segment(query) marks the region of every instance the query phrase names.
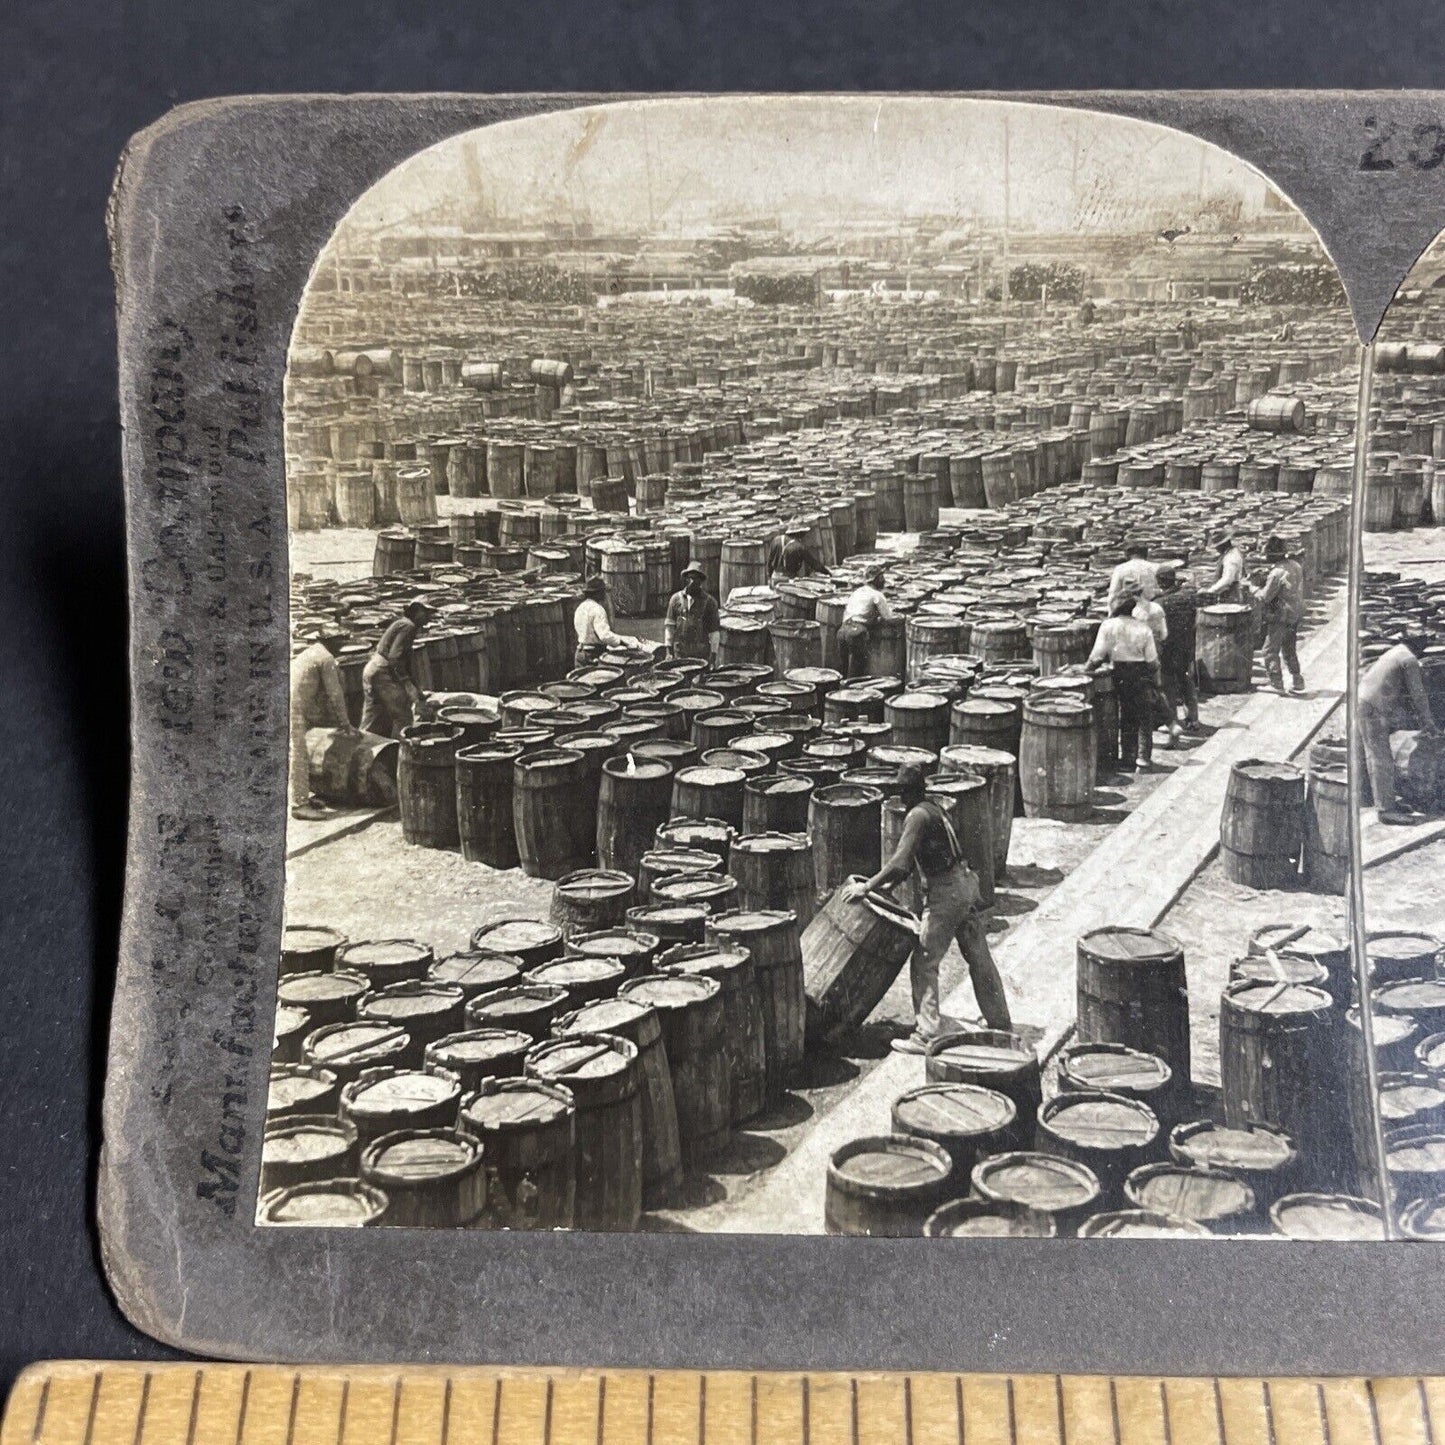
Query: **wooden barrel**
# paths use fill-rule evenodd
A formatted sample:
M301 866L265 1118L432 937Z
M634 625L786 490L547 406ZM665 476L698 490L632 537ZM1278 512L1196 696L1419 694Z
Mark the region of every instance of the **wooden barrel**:
M495 920L481 925L472 932L471 945L474 951L517 958L523 968L529 968L560 956L563 951L563 937L561 928L536 918L516 917Z
M455 758L456 805L460 846L464 858L500 869L515 868L519 863L513 812L513 769L522 752L521 746L490 743L458 749Z
M530 968L523 976L526 984L547 986L563 989L567 996L562 1006L570 1010L584 1003L613 996L626 975L626 968L619 959L570 954Z
M623 983L618 996L653 1007L658 1013L673 1090L683 1160L694 1166L713 1156L729 1142L731 1089L722 988L715 979L676 973L646 975Z
M546 1037L555 1018L569 1006L566 989L554 984L524 982L518 985L493 991L469 1002L465 1009L465 1019L470 1026L510 1029L527 1033L535 1039Z
M812 780L803 776L772 773L745 779L742 830L744 835L777 832L791 834L806 834L808 825L808 808L814 788Z
M313 925L288 925L283 928L280 958L280 974L330 972L336 965L336 952L347 943L346 937L335 929Z
M531 1035L515 1029L482 1028L462 1030L427 1044L423 1066L429 1071L440 1068L457 1076L464 1094L477 1090L485 1078L520 1077L525 1055L535 1042Z
M489 742L492 736L500 725L499 714L486 709L456 705L450 705L439 708L437 714L438 721L447 725L460 728L463 735L458 746L459 751Z
M596 849L599 866L636 877L642 855L650 849L657 827L671 816L670 808L674 774L672 767L659 761L637 760L625 756L608 759L603 765L596 822Z
M949 744L981 746L1017 757L1021 738L1022 710L1018 705L998 699L979 697L968 697L951 705Z
M742 826L743 792L746 774L735 768L700 765L682 770L674 776L670 807L672 816L701 819L718 818L737 828Z
M1066 668L1082 664L1088 660L1097 628L1082 619L1068 622L1034 625L1031 637L1032 654L1041 678L1060 674Z
M766 1103L766 1047L763 1024L762 1004L749 950L728 944L706 943L699 945L679 945L660 955L659 966L663 972L677 972L711 978L720 985L725 1019L730 1085L730 1120L735 1126L761 1113Z
M1000 1092L1015 1102L1017 1138L1015 1147L1031 1146L1042 1096L1041 1068L1035 1051L1017 1035L999 1030L972 1028L940 1035L929 1042L925 1056L925 1078L930 1082L966 1083Z
M571 956L614 959L622 964L627 977L631 977L646 972L651 972L653 963L661 948L661 941L657 935L635 929L625 922L622 927L600 930L592 934L577 934L567 941L567 954Z
M1305 808L1305 778L1303 772L1292 764L1246 758L1232 765L1220 822L1221 862L1226 876L1233 881L1256 889L1284 889L1296 882L1303 843Z
M1232 1126L1266 1122L1287 1134L1300 1149L1302 1177L1314 1182L1335 1178L1350 1147L1344 1110L1342 1043L1330 997L1324 990L1290 983L1280 984L1245 980L1226 986L1220 1004L1220 1064L1225 1121Z
M738 886L736 880L720 873L685 872L680 874L655 880L649 889L655 905L664 907L687 905L702 909L704 913L725 912L737 905Z
M1014 816L1017 779L1017 762L1013 755L998 749L969 744L954 744L940 751L939 779L957 773L971 773L982 777L987 781L994 873L996 880L1005 877Z
M1191 1220L1157 1211L1135 1209L1098 1212L1082 1222L1077 1229L1077 1237L1081 1239L1102 1238L1137 1239L1148 1240L1211 1237L1206 1227Z
M899 692L885 702L885 720L890 726L892 744L916 747L937 754L948 744L950 724L949 719L950 705L947 697L939 693L925 691Z
M347 970L303 973L282 975L277 986L277 1005L301 1008L308 1017L308 1030L355 1019L357 1004L370 988L369 980L361 974Z
M397 772L398 800L403 840L414 845L438 848L455 848L459 843L455 756L462 729L440 724L417 724L401 730Z
M708 917L706 928L708 941L746 950L750 955L762 1011L766 1072L766 1095L771 1102L780 1098L801 1069L804 1057L806 1004L803 960L799 927L793 913L777 910L755 909Z
M822 668L822 635L820 626L816 621L779 618L770 623L769 630L775 668L780 673L803 668Z
M295 1064L273 1064L268 1082L267 1119L272 1120L309 1115L335 1115L339 1099L340 1082L336 1072L307 1063Z
M258 1208L259 1219L263 1224L311 1227L361 1227L379 1224L386 1207L386 1197L380 1190L357 1179L342 1178L305 1183L273 1191L261 1197Z
M990 906L996 901L996 881L994 871L993 825L989 787L983 778L970 773L954 773L930 780L925 796L945 809L961 846L965 861L976 875L982 906Z
M582 753L567 748L550 748L522 754L513 765L513 817L520 867L530 877L558 879L588 867L595 856L595 820L586 809L575 807L575 799L585 791L586 761Z
M1445 1031L1445 979L1431 977L1414 979L1402 979L1374 985L1371 990L1373 1007L1382 1014L1400 1016L1412 1019L1427 1036Z
M1107 926L1084 935L1077 942L1077 1029L1079 1042L1120 1044L1164 1059L1182 1088L1191 1077L1188 998L1182 946L1170 936L1159 931Z
M565 939L576 933L588 933L624 924L627 907L633 902L637 887L631 875L615 869L584 868L559 878L551 900L550 921L561 929ZM585 820L587 833L595 837L595 830L590 820Z
M664 947L680 943L702 943L709 914L707 906L686 902L664 902L660 901L629 909L627 917L628 926L655 935Z
M831 1235L885 1237L920 1237L925 1221L946 1197L953 1166L949 1155L938 1143L899 1134L857 1138L834 1151L828 1166L825 1199L825 1231Z
M1147 1105L1135 1099L1099 1091L1061 1093L1039 1107L1036 1135L1039 1149L1087 1165L1099 1180L1104 1199L1121 1200L1124 1178L1135 1168L1147 1161L1160 1136L1159 1121Z
M574 1224L576 1183L575 1140L576 1106L570 1089L531 1078L489 1080L460 1103L459 1128L481 1141L487 1184L487 1218L493 1227L517 1229L569 1229Z
M1148 1105L1163 1125L1171 1126L1177 1116L1177 1084L1168 1065L1157 1056L1114 1044L1074 1043L1063 1049L1059 1054L1058 1092L1105 1092L1135 1099Z
M365 976L373 989L390 984L424 977L434 961L434 955L430 947L411 938L361 941L343 946L336 951L336 968L357 972Z
M880 868L882 793L877 789L845 784L816 788L809 802L808 831L812 838L816 889L820 901L830 897L847 878L857 875L870 878Z
M801 928L806 929L816 910L815 896L814 855L811 841L806 833L763 832L743 835L735 839L730 856L730 869L738 884L737 907L745 910L776 909L794 912Z
M1084 822L1092 813L1097 764L1093 710L1089 702L1063 697L1037 699L1031 697L1024 703L1017 776L1023 796L1025 816Z
M1273 394L1269 394L1252 399L1246 407L1246 419L1250 428L1272 432L1303 432L1305 425L1305 405L1299 397Z
M1222 1236L1256 1231L1262 1222L1258 1214L1254 1192L1244 1180L1224 1170L1203 1168L1171 1162L1156 1162L1139 1166L1126 1177L1123 1189L1125 1200L1134 1208L1186 1219Z
M324 1026L307 1034L302 1044L302 1063L315 1069L325 1070L343 1086L357 1079L368 1069L397 1065L411 1049L411 1040L405 1029L370 1020Z
M642 903L653 901L652 885L660 879L688 873L709 874L719 870L720 861L715 854L701 849L668 847L650 850L642 856L639 867L637 894Z
M625 1039L638 1050L639 1100L642 1152L642 1201L648 1208L664 1204L683 1182L682 1161L674 1096L659 1016L651 1006L624 997L593 1002L559 1018L553 1026L557 1037L603 1035Z
M1201 683L1205 690L1220 694L1251 691L1254 650L1253 616L1251 606L1243 603L1216 603L1199 608L1197 618L1196 647Z
M410 1038L409 1047L397 1058L398 1065L407 1068L421 1068L426 1045L461 1028L465 1019L465 996L458 986L425 980L407 980L367 993L356 1003L358 1020L388 1025L405 1030Z
M733 591L738 588L764 587L767 582L767 545L764 540L738 536L726 538L722 544L717 597L725 604Z
M1053 1216L1020 1206L976 1198L952 1200L940 1207L925 1223L924 1233L927 1238L982 1237L1056 1238L1058 1231Z
M918 921L881 894L870 894L853 901L839 888L803 932L801 941L806 1009L806 1028L809 1041L831 1043L863 1023L878 1005L906 963L918 940Z
M1266 1209L1275 1200L1295 1188L1298 1151L1288 1136L1269 1125L1252 1123L1233 1128L1207 1119L1177 1125L1170 1134L1169 1149L1172 1159L1196 1169L1221 1170L1248 1184L1260 1209Z
M340 1098L340 1117L356 1127L359 1145L363 1148L374 1140L402 1129L445 1128L454 1124L461 1095L459 1082L453 1075L417 1070L381 1067L363 1070L358 1077L343 1086Z
M645 554L641 547L623 546L609 547L602 555L602 574L608 586L609 600L616 617L629 618L646 616L649 609L648 579Z
M920 613L908 618L905 625L907 681L915 684L935 658L963 654L966 650L968 626L961 618Z
M259 1185L260 1195L296 1185L355 1176L358 1165L357 1133L353 1125L330 1115L293 1115L276 1119L268 1118L263 1138Z
M636 1229L642 1216L643 1134L641 1103L641 1069L636 1045L612 1034L574 1033L536 1045L526 1058L526 1076L564 1087L572 1094L576 1110L574 1130L575 1164L574 1227L600 1231L628 1231Z
M734 739L750 734L756 724L752 714L732 709L724 708L716 711L699 713L694 716L691 727L691 740L698 748L700 753L718 748L726 748Z
M1348 944L1332 933L1302 923L1281 922L1265 924L1252 931L1247 944L1248 955L1268 961L1276 959L1286 963L1297 960L1318 968L1326 977L1319 985L1328 991L1339 1007L1348 1006L1354 990L1354 966ZM1291 981L1312 981L1306 978Z
M1407 1239L1422 1240L1438 1240L1445 1237L1445 1201L1438 1199L1419 1199L1407 1205L1400 1213L1398 1221L1401 1234Z
M1270 1207L1269 1218L1274 1233L1297 1241L1321 1241L1384 1240L1387 1236L1380 1206L1372 1201L1342 1194L1303 1192L1283 1196Z
M1442 955L1442 943L1439 938L1425 933L1402 930L1373 930L1367 934L1365 950L1370 982L1377 984L1427 976L1436 973ZM338 963L349 956L349 951L343 950L338 955Z
M382 1224L418 1228L454 1228L472 1225L483 1220L486 1203L486 1177L483 1167L483 1146L474 1138L451 1128L401 1130L373 1141L361 1152L360 1177L385 1195L387 1202Z
M971 1179L974 1195L986 1201L1024 1209L1051 1217L1059 1235L1072 1235L1099 1203L1102 1187L1090 1168L1079 1161L1040 1152L1015 1151L987 1156L975 1165Z
M1385 1135L1385 1176L1390 1186L1390 1197L1397 1209L1421 1199L1438 1199L1445 1195L1445 1135L1433 1124L1418 1124L1405 1128L1389 1129Z
M928 1139L944 1147L953 1162L951 1183L958 1194L968 1190L973 1167L981 1158L1013 1148L1017 1139L1017 1109L1012 1099L994 1090L964 1083L930 1083L911 1089L899 1097L892 1106L891 1121L894 1133Z

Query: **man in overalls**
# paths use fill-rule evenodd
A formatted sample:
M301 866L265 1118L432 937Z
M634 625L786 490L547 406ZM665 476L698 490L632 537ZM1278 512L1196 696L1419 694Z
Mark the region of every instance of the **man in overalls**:
M904 764L897 775L898 795L908 810L897 847L878 873L861 885L853 885L850 897L895 887L916 867L921 875L924 900L919 939L910 958L910 978L915 1016L913 1033L892 1042L893 1051L920 1055L943 1030L939 1009L940 963L955 940L968 966L978 1006L988 1027L1011 1032L1011 1017L1003 985L989 946L980 910L981 892L978 878L966 861L954 827L940 803L926 795L926 775L917 764Z
M720 632L720 614L717 601L705 590L706 572L700 564L692 563L682 570L683 587L672 595L666 611L664 627L664 638L669 657L712 661L716 653Z

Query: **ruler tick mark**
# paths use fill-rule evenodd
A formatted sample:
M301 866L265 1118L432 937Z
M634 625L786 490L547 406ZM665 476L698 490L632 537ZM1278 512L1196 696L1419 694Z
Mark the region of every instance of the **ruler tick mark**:
M502 1378L499 1374L495 1382L492 1427L492 1445L499 1445L500 1431L500 1423L503 1383Z
M904 1435L906 1445L913 1445L914 1432L913 1427L913 1407L911 1381L911 1376L904 1376L903 1387Z
M652 1445L654 1432L655 1375L649 1372L647 1386L646 1445Z
M449 1445L449 1439L453 1386L452 1376L448 1375L445 1380L444 1385L440 1439L440 1445Z
M706 1445L706 1374L699 1373L698 1425L698 1439L699 1445Z
M1067 1445L1068 1435L1063 1379L1062 1375L1055 1375L1055 1388L1057 1423L1060 1445Z
M1278 1445L1276 1431L1272 1396L1268 1380L1261 1380L1261 1395L1269 1441L1269 1445Z
M1159 1381L1159 1404L1160 1404L1163 1445L1173 1445L1171 1423L1167 1390L1167 1383L1162 1377Z
M1384 1445L1382 1437L1378 1406L1373 1380L1367 1377L1364 1382L1369 1405L1372 1433L1374 1445Z
M758 1380L755 1373L750 1380L750 1440L753 1445L757 1445L758 1435Z
M345 1435L349 1404L350 1378L343 1380L341 1397L339 1407L337 1434L338 1445L342 1445Z
M84 1445L92 1445L94 1429L102 1380L101 1372L96 1372L93 1379L86 1424L83 1437Z
M597 1410L596 1445L604 1445L605 1425L606 1375L599 1375L597 1393Z
M1018 1438L1015 1399L1014 1380L1010 1375L1006 1380L1006 1395L1008 1438L1010 1445L1017 1445Z
M249 1402L250 1390L252 1378L252 1371L248 1369L243 1375L240 1401L239 1401L235 1441L237 1445L241 1445L244 1435Z
M1121 1429L1116 1382L1112 1375L1109 1379L1109 1400L1113 1445L1121 1445Z
M851 1412L851 1439L854 1445L859 1445L860 1437L859 1405L857 1379L850 1378Z
M193 1384L186 1437L186 1445L195 1445L199 1408L203 1379L202 1371L196 1370L193 1377Z
M133 1441L133 1445L141 1445L148 1407L153 1375L150 1371L146 1371L143 1377L141 1396L139 1403Z
M553 1377L549 1375L546 1383L544 1413L543 1436L544 1445L550 1445L553 1425L554 1383ZM396 1445L395 1433L391 1445Z
M394 1385L390 1429L390 1445L396 1445L399 1431L399 1419L403 1382L403 1378L398 1376Z
M1317 1383L1315 1388L1323 1445L1332 1445L1332 1435L1329 1415L1328 1400L1323 1383Z
M1220 1445L1228 1445L1228 1438L1225 1423L1221 1385L1219 1380L1216 1376L1212 1382L1217 1432Z
M1427 1392L1424 1379L1417 1379L1416 1384L1417 1394L1419 1401L1425 1440L1425 1445L1435 1445L1435 1439Z
M35 1419L33 1424L31 1437L33 1442L39 1442L42 1433L48 1406L51 1379L48 1375L42 1382Z
M295 1435L295 1431L301 1382L301 1377L299 1373L294 1373L292 1379L292 1386L290 1395L286 1436L286 1445L293 1445Z
M966 1433L964 1407L964 1389L963 1376L955 1376L955 1404L957 1428L958 1445L965 1445Z

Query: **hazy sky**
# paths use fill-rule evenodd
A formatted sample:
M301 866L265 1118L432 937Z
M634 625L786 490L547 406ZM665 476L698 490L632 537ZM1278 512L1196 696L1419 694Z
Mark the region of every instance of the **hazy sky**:
M352 213L362 224L397 221L434 203L439 194L468 195L473 166L502 216L545 214L566 221L575 205L603 226L685 225L716 205L756 215L806 212L825 225L837 215L875 207L900 215L940 213L994 219L1003 216L1006 129L1011 219L1021 227L1129 230L1136 209L1176 203L1183 223L1202 192L1205 198L1244 196L1256 204L1266 188L1262 176L1226 153L1177 132L1128 119L1057 108L985 101L850 97L728 98L621 103L501 124L448 140L402 164L360 200Z

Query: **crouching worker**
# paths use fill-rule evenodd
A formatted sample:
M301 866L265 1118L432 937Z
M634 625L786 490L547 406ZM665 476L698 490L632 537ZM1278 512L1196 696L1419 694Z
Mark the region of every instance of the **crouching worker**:
M908 810L899 844L878 873L861 885L851 885L850 898L896 886L916 867L921 877L924 900L919 941L909 960L915 1027L910 1035L893 1041L892 1048L899 1053L921 1054L943 1030L940 1015L940 963L955 940L969 969L977 1004L987 1025L998 1030L1011 1030L1012 1024L1006 997L979 912L981 892L977 876L966 862L955 828L940 803L926 796L925 775L918 765L904 764L898 774L899 796Z

